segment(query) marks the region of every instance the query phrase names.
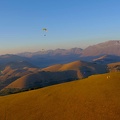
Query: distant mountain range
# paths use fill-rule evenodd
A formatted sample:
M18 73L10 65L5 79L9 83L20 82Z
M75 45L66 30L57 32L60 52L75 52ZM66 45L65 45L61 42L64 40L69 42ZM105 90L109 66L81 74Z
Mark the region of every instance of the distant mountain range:
M101 74L105 73L110 72L120 71L120 41L109 41L107 42L106 42L91 46L83 50L80 48L73 48L68 50L64 49L60 49L44 51L45 50L33 53L22 53L15 55L10 54L2 55L0 57L0 89L2 93L0 91L0 94L5 94L12 93L20 91L38 88L47 86L60 83L76 80L85 78L95 74Z
M19 56L28 57L38 56L39 55L44 56L48 55L46 56L50 55L48 56L58 56L62 55L64 56L69 55L73 55L88 56L93 56L106 55L104 54L111 55L115 55L120 56L120 40L113 40L109 41L101 43L94 45L86 47L88 48L83 49L79 48L63 49L48 50L44 50L36 52L31 53L31 52L20 53L18 54Z
M31 58L31 57L40 55L41 56L62 56L60 55L64 56L71 55L76 55L74 54L79 55L81 54L83 49L79 48L72 48L70 49L62 49L48 50L44 50L36 52L31 53L33 52L26 52L17 54L19 55L19 56Z
M88 47L82 51L82 56L92 56L105 55L105 54L110 55L115 55L120 56L120 40L111 40L113 41L109 41L101 43L91 46Z
M65 49L47 50L43 50L36 52L27 52L21 53L14 55L10 54L2 55L0 57L0 64L5 64L9 62L24 61L26 61L32 64L41 68L56 64L63 64L74 61L78 60L89 61L89 62L97 60L97 63L100 57L107 56L105 61L104 64L107 64L113 62L119 62L120 60L120 40L111 40L113 41L109 41L101 43L91 46L88 47L84 49L78 48ZM111 60L110 61L106 60L108 59L108 55ZM102 61L101 63L103 63Z

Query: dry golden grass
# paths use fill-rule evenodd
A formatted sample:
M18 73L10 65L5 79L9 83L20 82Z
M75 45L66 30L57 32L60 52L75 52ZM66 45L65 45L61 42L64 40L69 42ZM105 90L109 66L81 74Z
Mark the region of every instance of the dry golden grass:
M76 71L79 79L84 78L92 74L95 74L106 73L107 69L105 68L108 68L104 65L101 65L88 62L78 60L78 61L71 62L66 64L61 64L53 65L43 69L41 70L48 71L53 71L51 72L56 71L60 71L75 70Z
M71 70L75 70L79 69L80 66L86 66L89 64L87 62L79 61L73 61L75 62L71 62L66 64L61 64L53 65L43 69L43 70L48 71L60 71Z
M85 79L67 83L56 85L40 89L22 93L7 96L1 97L0 98L0 119L3 120L120 120L120 113L119 115L120 109L120 72L115 72L117 73L111 73L100 75L94 75L90 77ZM107 80L107 76L111 76L108 78Z
M30 74L24 76L19 78L11 83L7 86L4 88L24 88L24 87L26 83L27 78L29 75Z
M110 72L113 72L120 71L120 62L118 62L114 63L108 64L108 68Z
M57 64L55 65L54 65L47 67L43 69L42 70L54 72L58 71L63 65L64 64Z
M120 62L114 62L116 63L112 63L108 64L109 67L113 67L117 65L120 65Z
M48 72L42 71L40 72L28 74L17 79L10 84L4 88L2 90L3 94L6 90L6 88L8 89L12 88L15 89L13 88L26 89L32 89L30 88L34 89L35 88L49 86L55 84L66 82L73 80L75 80L79 77L77 77L77 73L74 71L69 71L53 72Z

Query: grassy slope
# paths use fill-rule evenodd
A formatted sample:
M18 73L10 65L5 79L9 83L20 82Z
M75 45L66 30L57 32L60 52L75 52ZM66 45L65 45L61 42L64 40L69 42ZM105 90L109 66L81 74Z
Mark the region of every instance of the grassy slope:
M83 66L89 67L93 67L97 66L89 62L81 61L73 61L75 62L71 62L66 64L59 64L50 66L43 69L43 70L50 71L58 71L71 70L77 70L81 69L79 68ZM100 68L100 65L99 66Z
M0 98L0 119L3 120L119 120L120 118L120 113L119 115L120 109L120 72L115 72L117 73L111 73L100 75L98 75L92 76L86 79L67 83L52 86L40 89L22 93L7 96L1 97ZM106 79L109 74L110 78Z
M118 62L114 63L108 64L108 68L110 72L113 72L120 71L120 62Z
M61 72L42 72L29 74L22 77L16 80L4 88L15 88L24 89L22 88L27 89L34 88L43 87L55 84L66 82L77 79L77 75L75 71L65 71ZM4 90L3 88L2 90Z
M43 69L41 70L50 71L63 71L72 70L76 70L77 72L78 78L84 78L91 75L91 74L106 73L106 67L108 66L96 64L88 62L82 61L73 61L75 62L71 62L66 64L59 64L50 66ZM90 73L87 72L88 70L89 72ZM85 71L85 75L84 73Z

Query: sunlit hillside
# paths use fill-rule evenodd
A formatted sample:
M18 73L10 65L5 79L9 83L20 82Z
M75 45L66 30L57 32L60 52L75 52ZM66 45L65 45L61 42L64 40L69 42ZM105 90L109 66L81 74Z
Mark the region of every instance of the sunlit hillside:
M8 88L8 89L11 88L27 89L27 90L33 88L31 89L35 88L38 88L47 86L60 83L64 82L68 82L69 81L78 79L75 71L71 71L55 72L47 72L41 71L43 72L39 72L26 75L16 80L7 86L6 85L5 89Z
M39 68L35 67L35 66L25 61L19 61L15 62L10 62L6 64L0 64L0 90L7 86L11 83L18 79L19 78L23 76L31 73L36 73L34 72L39 71Z
M78 60L78 61L71 62L66 64L58 64L47 67L41 70L50 71L62 71L73 70L77 72L78 78L84 78L94 74L106 73L107 72L106 67L107 69L106 65L95 64L91 62L87 62Z
M119 115L120 109L120 72L112 72L114 73L110 73L99 75L95 75L91 76L88 78L81 80L61 84L43 88L36 90L6 96L0 97L0 119L3 120L119 120L120 118L120 113Z
M108 68L110 72L115 72L120 71L120 62L118 62L114 63L108 64Z
M1 87L0 95L4 95L18 92L26 90L34 89L52 85L55 84L71 81L85 78L91 75L96 74L102 74L107 72L107 66L90 62L88 62L77 60L79 61L69 62L71 63L53 65L46 68L41 69L36 67L32 67L28 62L14 62L10 63L3 69L1 74L0 75L0 89Z

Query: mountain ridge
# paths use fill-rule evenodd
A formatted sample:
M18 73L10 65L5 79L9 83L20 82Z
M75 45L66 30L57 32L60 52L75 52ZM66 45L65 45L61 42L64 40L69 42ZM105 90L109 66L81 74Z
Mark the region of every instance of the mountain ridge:
M62 49L58 48L60 49L50 50L43 50L35 52L28 52L18 53L17 55L23 56L25 57L28 53L28 57L30 53L31 55L31 57L35 55L40 55L49 54L50 56L55 55L63 55L61 54L66 55L68 55L73 53L74 54L78 54L84 56L88 56L92 53L89 53L91 49L96 51L97 52L99 53L96 53L91 55L93 55L95 56L98 55L104 54L119 55L120 57L120 52L119 54L120 48L119 50L120 44L120 40L110 40L105 42L104 42L89 46L84 49L80 48L76 48L75 46L75 48L67 49ZM108 51L104 52L103 50L106 50L109 49ZM110 51L110 48L115 48L113 49L115 50L111 49ZM99 50L99 52L98 51L95 50ZM119 51L116 51L117 50Z
M61 49L49 50L44 50L44 49L40 51L36 52L26 52L13 55L11 54L1 55L0 58L0 64L4 64L8 62L19 61L26 61L33 64L34 65L39 67L42 68L55 64L63 64L74 61L78 60L89 61L89 62L100 57L105 55L109 55L116 56L113 62L118 62L115 59L117 58L119 62L120 56L120 40L111 40L113 41L108 41L101 43L95 45L89 46L88 47L84 49L78 48L65 49Z

